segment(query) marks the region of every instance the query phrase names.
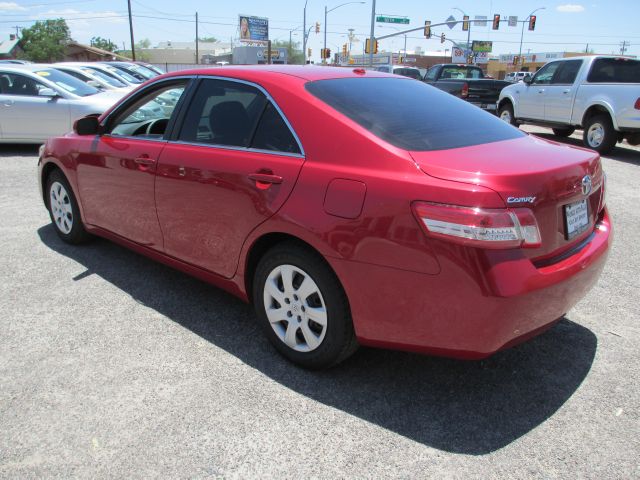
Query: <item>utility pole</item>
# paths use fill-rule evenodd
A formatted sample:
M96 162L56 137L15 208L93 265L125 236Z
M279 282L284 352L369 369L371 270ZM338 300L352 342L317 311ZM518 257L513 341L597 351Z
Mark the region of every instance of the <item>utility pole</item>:
M132 19L131 4L131 0L127 0L128 4L128 14L129 18L130 34L131 44L132 60L134 61L136 60L135 51L134 39L133 26Z
M630 47L630 43L625 40L626 41L621 42L620 54L624 56L625 52L628 48L629 45Z
M195 15L195 48L196 60L196 64L199 64L199 45L198 24L198 13L196 10Z
M375 20L376 0L372 0L371 26L370 30L369 55L369 66L373 68L373 56L374 46L375 24Z

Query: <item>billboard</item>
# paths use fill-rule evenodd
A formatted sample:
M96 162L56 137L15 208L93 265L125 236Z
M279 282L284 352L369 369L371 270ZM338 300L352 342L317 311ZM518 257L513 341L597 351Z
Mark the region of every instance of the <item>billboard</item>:
M467 63L468 58L467 51L463 49L455 46L452 50L452 63ZM489 53L485 52L479 52L474 54L474 64L484 64L488 63L489 57Z
M474 53L477 52L491 52L492 50L492 42L490 41L476 41L475 39L472 43L472 50Z
M256 44L265 43L269 40L268 27L268 18L240 15L239 20L240 41L247 43L254 43Z

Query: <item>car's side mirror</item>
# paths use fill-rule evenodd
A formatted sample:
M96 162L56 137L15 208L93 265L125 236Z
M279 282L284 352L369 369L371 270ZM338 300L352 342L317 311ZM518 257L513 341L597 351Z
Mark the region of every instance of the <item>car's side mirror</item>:
M99 123L98 116L94 115L90 115L79 119L74 122L73 130L76 134L81 135L95 135L99 133Z
M532 77L529 75L525 75L522 81L526 84L528 85L531 84L532 81Z
M38 96L49 97L53 98L55 97L59 97L60 95L54 89L50 88L43 88L38 91Z

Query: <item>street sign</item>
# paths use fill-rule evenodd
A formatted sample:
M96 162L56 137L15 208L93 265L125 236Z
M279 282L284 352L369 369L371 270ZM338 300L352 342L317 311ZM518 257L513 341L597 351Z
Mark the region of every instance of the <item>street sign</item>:
M476 41L475 39L472 43L472 50L474 53L477 52L491 52L492 50L492 42L490 41Z
M508 26L512 27L517 26L518 18L517 16L509 16L508 19Z
M409 18L404 17L400 17L386 16L382 15L380 16L376 16L376 22L382 23L403 24L409 24L410 22Z
M481 27L486 27L487 25L487 16L480 16L476 15L474 18L474 26Z
M451 15L446 19L447 25L450 29L451 29L455 28L456 24L456 18Z

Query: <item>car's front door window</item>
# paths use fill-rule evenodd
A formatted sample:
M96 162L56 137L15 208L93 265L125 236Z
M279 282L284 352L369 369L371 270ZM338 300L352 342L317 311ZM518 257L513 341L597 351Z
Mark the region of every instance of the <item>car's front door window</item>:
M8 95L31 96L38 96L41 89L48 88L47 86L31 78L23 75L10 73L1 73L0 85L2 85L2 93Z
M108 132L114 136L157 138L163 137L171 117L178 102L184 93L186 86L186 81L178 83L173 83L144 96L117 115Z
M532 84L541 85L545 85L550 84L554 75L556 71L560 66L561 62L554 62L546 65L541 68L536 74L532 81Z

